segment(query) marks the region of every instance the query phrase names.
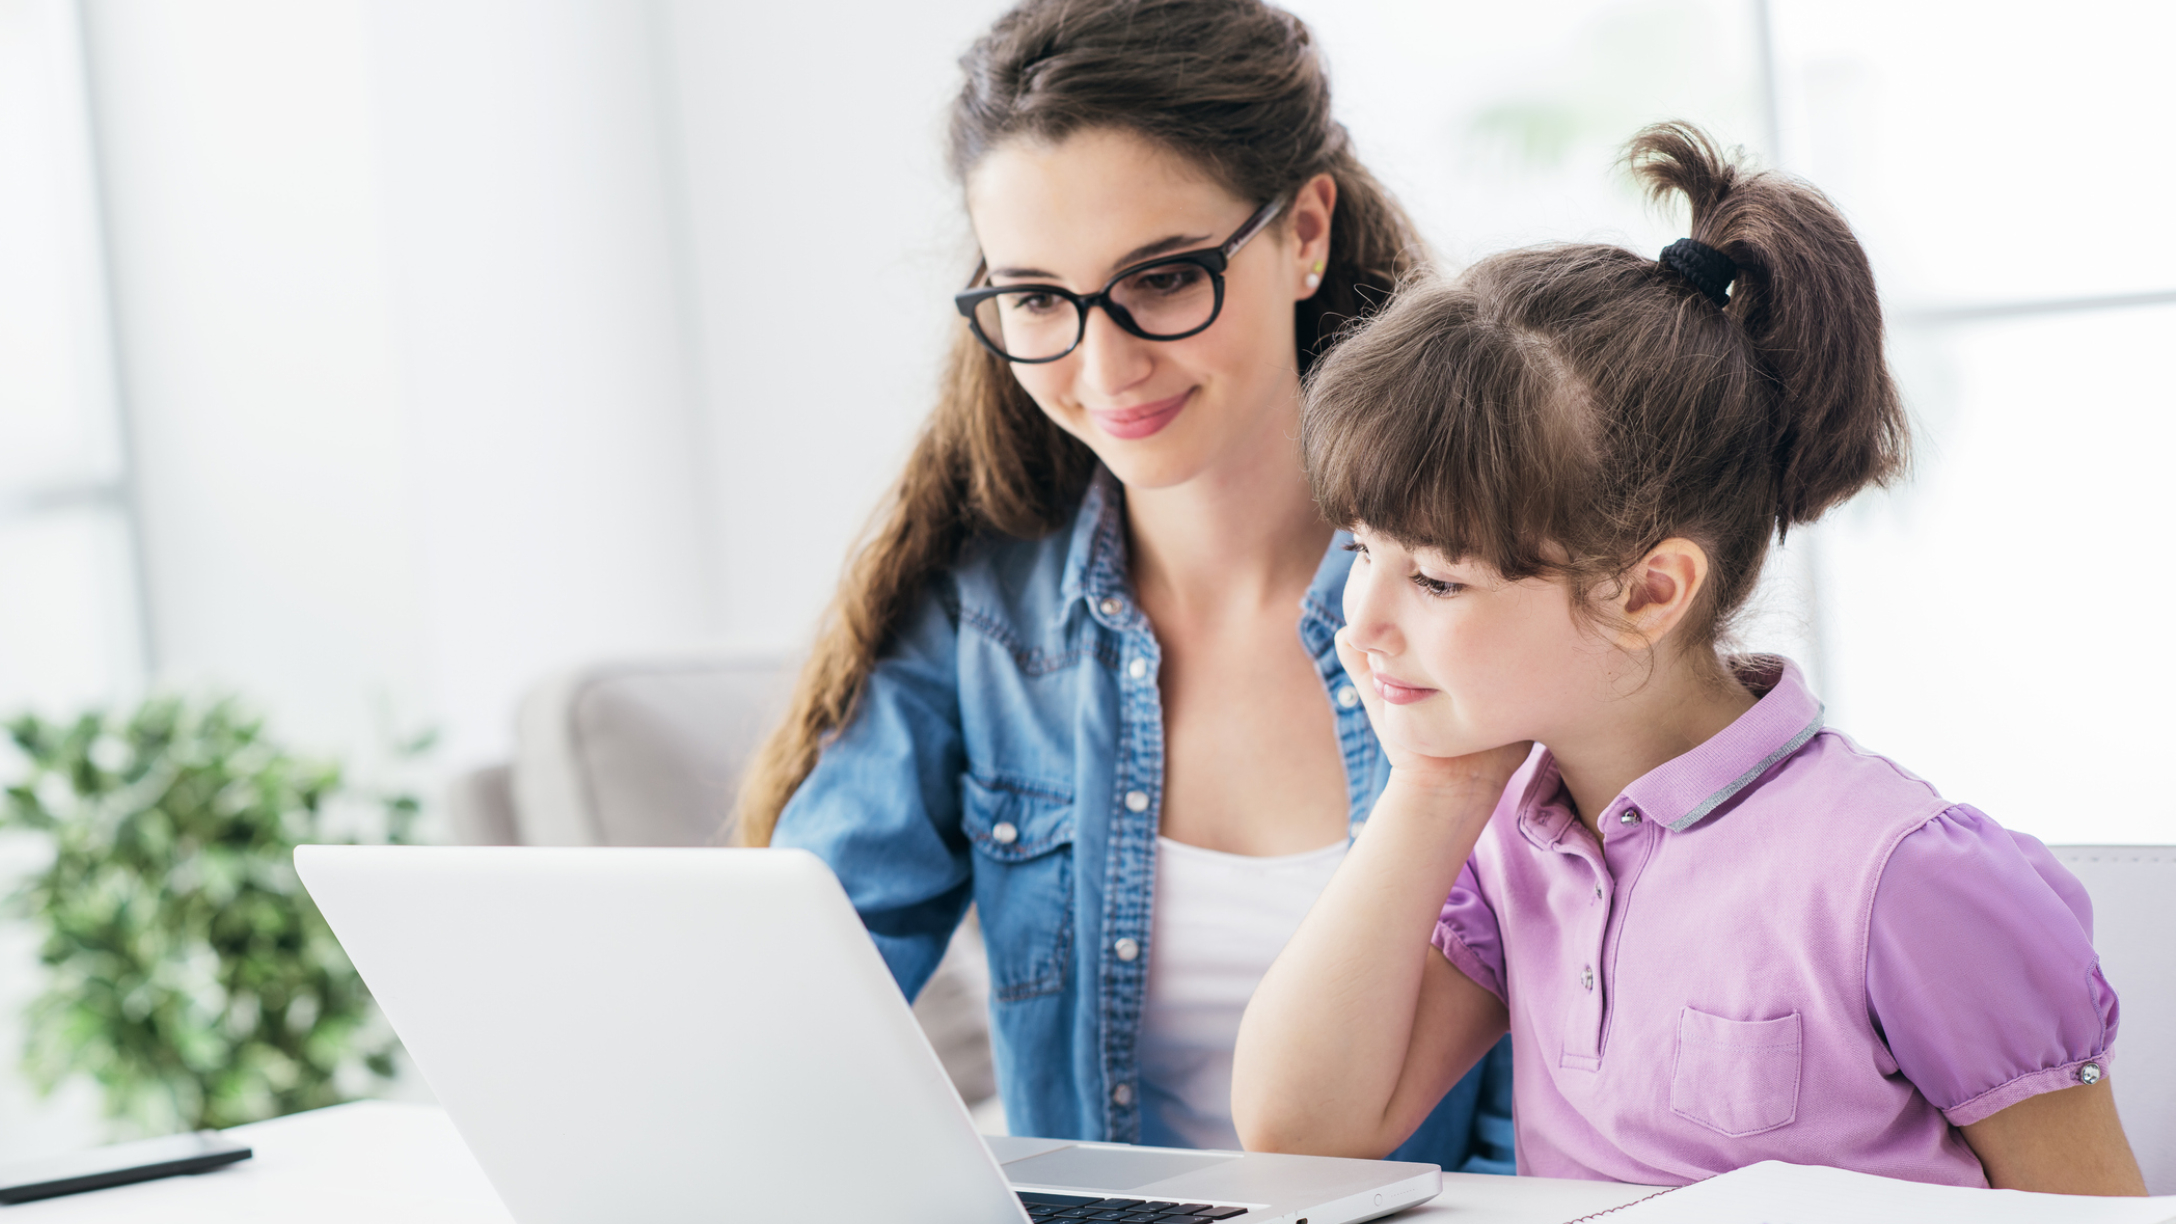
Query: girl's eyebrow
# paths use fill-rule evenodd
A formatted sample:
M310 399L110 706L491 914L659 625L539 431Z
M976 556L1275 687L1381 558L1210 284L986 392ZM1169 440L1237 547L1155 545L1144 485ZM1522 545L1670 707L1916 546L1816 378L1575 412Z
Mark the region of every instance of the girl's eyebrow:
M1109 270L1114 271L1172 251L1188 249L1211 241L1208 235L1188 235L1180 234L1165 237L1139 246L1121 256L1112 262ZM1057 279L1057 274L1042 268L1008 266L992 269L988 276L1012 279L1040 278L1048 280Z

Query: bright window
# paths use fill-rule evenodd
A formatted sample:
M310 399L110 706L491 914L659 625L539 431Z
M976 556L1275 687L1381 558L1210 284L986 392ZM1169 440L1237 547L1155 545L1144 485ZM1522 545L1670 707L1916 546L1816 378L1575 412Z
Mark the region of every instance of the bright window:
M66 0L0 0L0 372L0 590L0 714L32 707L51 714L118 696L139 684L144 664L125 457L116 402L90 139L76 8Z

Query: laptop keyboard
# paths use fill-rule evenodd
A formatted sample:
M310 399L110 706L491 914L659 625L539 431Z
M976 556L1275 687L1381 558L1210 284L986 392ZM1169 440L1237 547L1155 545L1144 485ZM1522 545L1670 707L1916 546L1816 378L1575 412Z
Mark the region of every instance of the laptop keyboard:
M1099 1224L1192 1224L1196 1222L1220 1221L1245 1214L1247 1208L1214 1206L1207 1204L1092 1197L1025 1191L1016 1191L1032 1221L1093 1221Z

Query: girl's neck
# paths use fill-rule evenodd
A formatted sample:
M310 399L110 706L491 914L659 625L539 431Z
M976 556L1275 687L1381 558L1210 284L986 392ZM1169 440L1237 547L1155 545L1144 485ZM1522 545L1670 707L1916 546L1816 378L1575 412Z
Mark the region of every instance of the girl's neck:
M1639 665L1625 678L1619 694L1598 707L1591 723L1551 738L1548 744L1578 818L1599 841L1604 835L1598 818L1630 784L1659 766L1700 746L1752 708L1758 699L1727 666L1709 656L1663 660L1658 651L1651 676Z
M1333 530L1321 520L1302 468L1293 429L1262 440L1250 450L1182 484L1166 488L1126 490L1131 576L1139 599L1157 615L1212 621L1233 615L1244 616L1273 605L1287 612L1315 575Z

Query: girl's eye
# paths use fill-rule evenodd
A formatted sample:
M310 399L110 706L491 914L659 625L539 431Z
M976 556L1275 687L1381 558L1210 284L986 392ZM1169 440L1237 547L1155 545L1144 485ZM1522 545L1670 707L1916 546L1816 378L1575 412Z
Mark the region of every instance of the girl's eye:
M1464 584L1451 581L1431 578L1423 574L1417 573L1411 576L1411 582L1432 598L1445 598L1456 594L1466 589Z
M1364 544L1356 540L1345 543L1341 547L1346 551L1366 555L1368 551Z

